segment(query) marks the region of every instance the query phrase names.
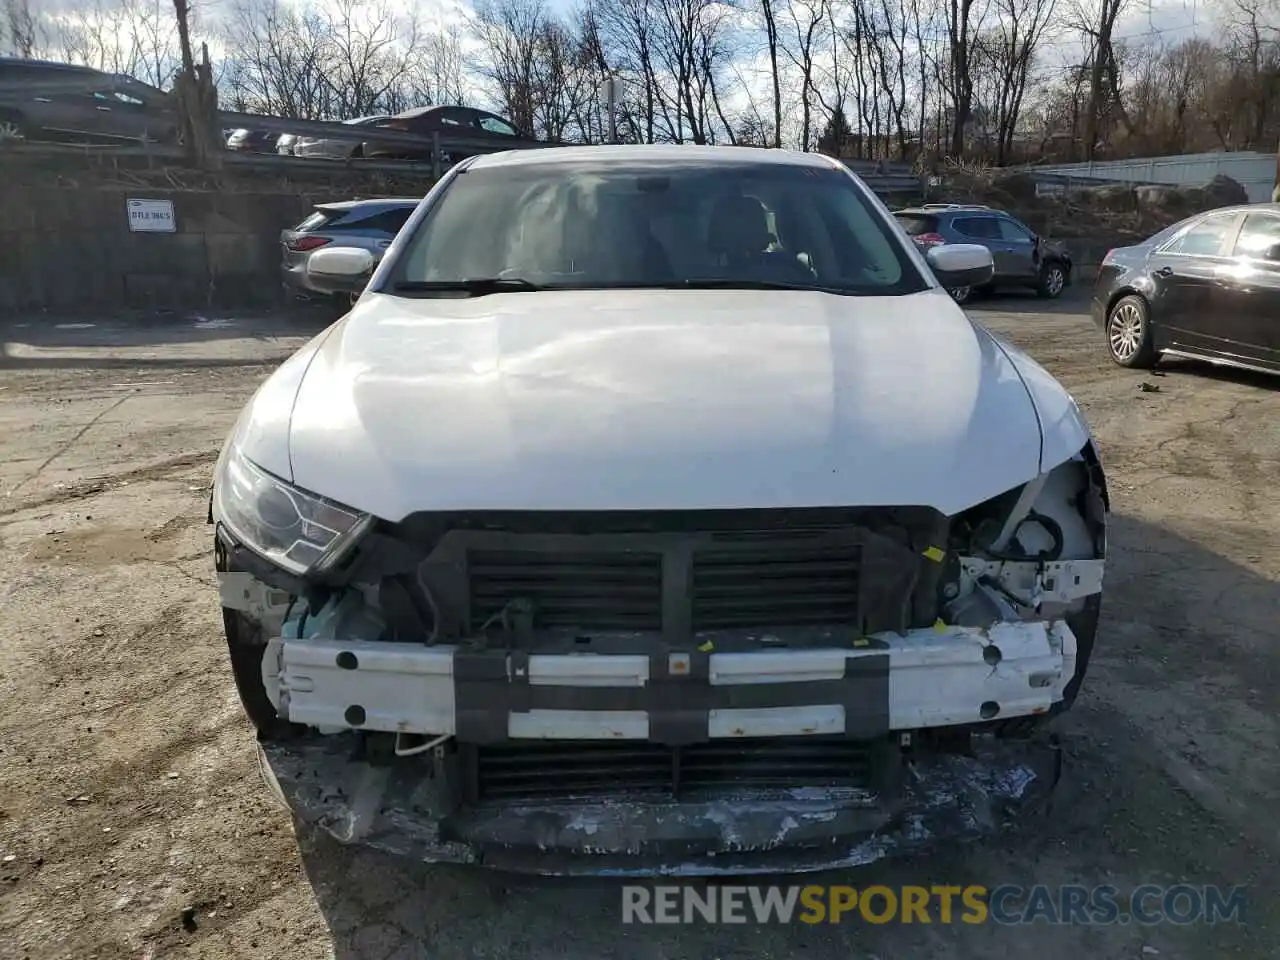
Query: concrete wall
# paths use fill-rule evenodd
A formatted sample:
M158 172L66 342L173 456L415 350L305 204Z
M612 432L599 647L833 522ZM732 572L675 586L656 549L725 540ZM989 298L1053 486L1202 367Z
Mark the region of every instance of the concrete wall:
M1226 175L1244 186L1250 202L1265 202L1271 199L1277 176L1277 158L1274 154L1249 151L1218 152L1137 159L1026 167L1027 172L1058 175L1080 181L1076 185L1086 185L1092 181L1116 181L1138 183L1155 183L1185 186L1202 186L1218 175Z
M231 307L271 304L280 300L278 232L302 219L313 206L308 198L297 193L233 193L29 185L0 185L0 312L36 309ZM125 206L129 198L173 200L177 233L131 233Z

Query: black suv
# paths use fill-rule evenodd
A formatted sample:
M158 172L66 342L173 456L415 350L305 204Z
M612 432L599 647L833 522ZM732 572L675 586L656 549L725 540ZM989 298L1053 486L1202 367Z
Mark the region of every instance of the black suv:
M1000 287L1025 287L1033 289L1042 297L1055 298L1072 282L1073 264L1069 253L1060 243L1044 239L1011 214L985 206L949 204L927 204L923 206L895 211L894 216L922 251L934 245L965 243L983 245L991 251L995 269L994 280L983 288L984 292ZM951 290L954 299L963 303L970 299L974 291L967 287Z

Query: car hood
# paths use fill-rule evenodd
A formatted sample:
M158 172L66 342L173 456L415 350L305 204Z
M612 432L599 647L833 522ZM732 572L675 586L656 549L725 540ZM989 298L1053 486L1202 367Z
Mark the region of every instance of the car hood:
M874 298L785 291L575 291L501 294L467 299L406 299L369 292L315 349L293 403L288 445L293 483L392 522L418 511L716 509L862 505L928 505L950 514L1023 483L1039 472L1042 438L1037 413L1020 373L1001 346L966 318L944 292L934 290L906 297Z

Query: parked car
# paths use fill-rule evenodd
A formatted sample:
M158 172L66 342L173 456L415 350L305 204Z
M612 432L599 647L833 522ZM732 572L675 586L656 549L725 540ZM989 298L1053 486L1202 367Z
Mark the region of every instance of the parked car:
M363 156L363 143L357 140L330 138L299 137L294 149L296 156L332 159L348 159ZM372 126L392 118L386 115L375 115L342 121L343 124L353 126Z
M217 462L209 512L232 675L257 737L268 782L305 822L386 851L537 873L687 874L810 870L848 865L1009 818L1053 786L1057 755L1043 740L1012 743L1074 703L1094 645L1104 562L1107 491L1096 447L1076 402L1040 366L966 317L944 288L989 282L993 258L984 247L956 243L919 253L864 183L831 157L772 149L655 145L579 147L477 156L452 168L413 213L352 311L286 361L246 405ZM310 254L309 274L356 281L374 264L374 253L334 243Z
M435 133L492 142L494 151L525 145L536 145L538 141L517 129L511 122L491 113L473 108L454 106L431 106L408 110L391 118L374 123L373 127L418 135L429 138ZM363 143L363 156L373 158L432 160L430 143L418 148L398 143L381 142L372 139ZM486 151L445 143L442 147L442 161L447 165Z
M1009 213L980 205L926 204L924 206L896 211L895 217L919 247L926 249L944 243L978 243L991 250L995 267L995 277L991 283L984 285L984 292L1006 287L1029 287L1045 298L1056 298L1073 282L1073 260L1063 244L1045 239ZM957 288L951 292L958 302L967 302L974 292L972 288Z
M0 57L0 138L53 141L178 143L181 123L173 102L167 93L133 78L68 64Z
M1101 264L1093 291L1092 317L1105 334L1108 351L1114 362L1126 367L1148 368L1165 355L1198 358L1216 363L1270 372L1280 372L1280 204L1263 203L1228 207L1190 217L1153 235L1142 243L1109 251Z
M369 252L377 262L405 223L419 201L399 198L337 202L317 205L312 214L295 226L281 232L282 261L281 268L282 279L289 293L304 299L329 298L337 300L344 308L351 305L359 296L368 277L330 279L318 283L308 275L307 268L311 253L336 244Z
M251 153L277 153L277 145L280 135L270 131L239 128L231 131L227 138L225 146L228 151Z

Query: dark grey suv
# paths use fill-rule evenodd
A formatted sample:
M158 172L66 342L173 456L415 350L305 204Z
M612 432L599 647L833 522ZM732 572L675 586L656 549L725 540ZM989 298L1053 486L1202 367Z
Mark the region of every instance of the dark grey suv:
M82 141L115 143L144 141L173 144L179 141L180 122L174 101L167 93L133 78L68 64L0 57L0 140Z
M1073 264L1069 253L1061 244L1041 237L1018 219L1003 211L980 205L926 204L920 207L896 211L894 216L921 249L945 243L981 244L991 251L995 269L994 279L982 292L1001 287L1024 287L1034 289L1041 297L1056 298L1072 282ZM970 299L975 291L970 288L951 290L954 299L963 303Z

